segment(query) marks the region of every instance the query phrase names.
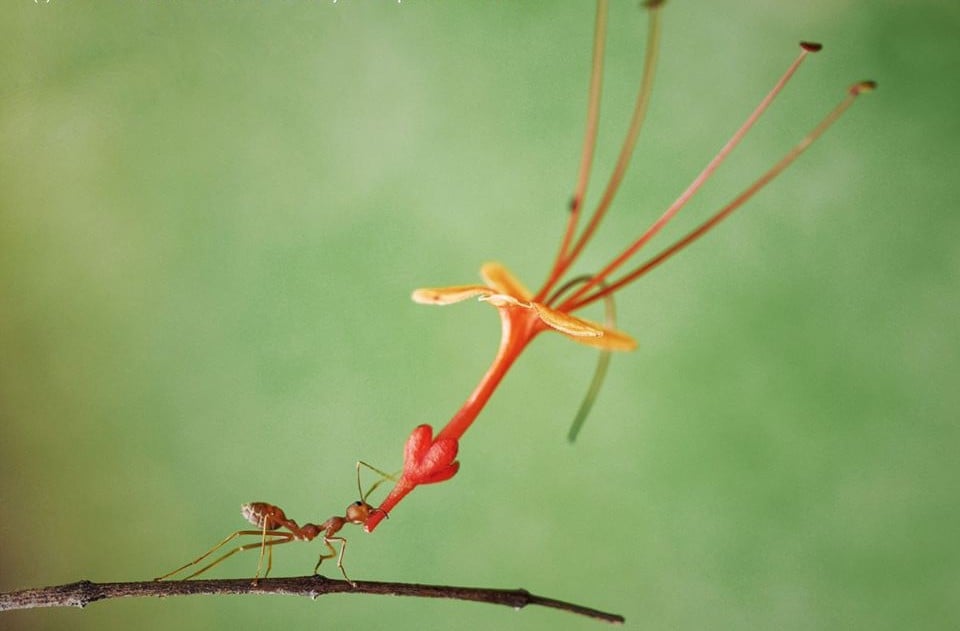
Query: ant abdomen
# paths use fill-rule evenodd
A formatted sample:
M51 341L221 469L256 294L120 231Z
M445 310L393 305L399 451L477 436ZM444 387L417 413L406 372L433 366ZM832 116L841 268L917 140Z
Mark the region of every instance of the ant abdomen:
M270 530L281 526L286 521L286 517L282 509L270 504L263 502L244 503L241 507L241 515L250 523L259 528L263 528Z

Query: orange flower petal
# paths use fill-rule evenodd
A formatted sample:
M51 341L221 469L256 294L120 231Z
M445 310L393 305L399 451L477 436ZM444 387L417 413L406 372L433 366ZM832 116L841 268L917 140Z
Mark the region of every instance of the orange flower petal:
M477 285L463 285L440 288L423 288L415 290L411 296L413 301L421 304L446 305L457 303L475 296L489 296L496 293L488 287Z
M637 346L636 341L626 333L604 327L596 323L555 310L539 303L533 303L533 307L537 310L539 317L544 323L560 332L571 339L582 344L613 351L627 351L634 350Z
M568 338L578 343L608 351L632 351L636 349L638 345L635 339L623 332L612 329L604 328L602 337L578 337L570 335L564 333Z
M601 326L565 313L558 311L539 303L534 303L534 308L536 309L541 320L548 325L568 335L579 337L599 337L603 335L603 330Z
M533 308L534 303L520 300L511 295L499 293L492 293L487 296L482 296L478 299L481 301L487 302L493 306L498 307L512 306L516 307L520 307L528 309Z
M480 273L487 285L497 290L498 293L509 295L514 297L523 301L530 301L533 295L506 267L499 263L493 262L487 262L481 268Z

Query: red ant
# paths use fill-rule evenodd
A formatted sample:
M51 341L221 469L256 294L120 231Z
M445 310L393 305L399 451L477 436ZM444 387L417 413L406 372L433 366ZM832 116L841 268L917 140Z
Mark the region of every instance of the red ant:
M369 516L378 511L366 502L366 498L385 480L396 480L395 476L383 472L362 461L357 461L357 482L360 499L347 506L344 516L334 516L319 524L307 523L301 526L295 521L288 518L280 507L264 502L254 502L241 505L241 513L245 519L258 528L258 530L238 530L229 535L198 558L153 580L158 581L164 580L198 564L234 539L243 536L259 536L261 541L241 545L218 557L213 561L182 579L189 580L209 570L234 554L259 547L260 553L254 583L259 579L263 563L264 552L267 551L267 567L263 575L265 579L272 568L272 551L274 546L295 541L311 541L320 536L328 551L320 554L313 573L317 574L321 563L326 559L337 557L337 565L346 581L355 586L354 582L347 576L342 563L347 541L344 537L336 535L345 524L363 525ZM362 493L360 482L360 468L361 464L380 475L381 479L372 485L366 494ZM340 543L339 555L333 545L334 540Z

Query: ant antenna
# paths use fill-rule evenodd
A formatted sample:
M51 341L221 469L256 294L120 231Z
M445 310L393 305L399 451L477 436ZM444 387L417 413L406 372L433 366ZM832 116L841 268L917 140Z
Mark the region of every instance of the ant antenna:
M361 501L365 503L369 496L381 485L387 481L397 482L399 473L391 474L385 472L359 459L356 464L358 493ZM368 489L366 493L363 492L360 480L360 470L361 466L365 467L377 474L380 478Z

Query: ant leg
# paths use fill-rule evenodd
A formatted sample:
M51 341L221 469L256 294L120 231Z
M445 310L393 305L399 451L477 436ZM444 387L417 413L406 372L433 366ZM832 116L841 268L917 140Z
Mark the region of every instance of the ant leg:
M254 534L261 534L261 531L240 530L233 533L225 538L202 555L194 560L168 573L152 580L159 581L164 580L186 569L199 563L228 543L232 540L240 536Z
M267 526L269 520L264 519L262 528L260 550L257 568L253 582L254 586L259 578L263 562L264 552L267 548L266 541L267 541L266 536L268 531ZM268 566L267 573L263 576L266 578L272 566L272 547L270 547L270 551L268 557Z
M328 538L324 538L324 543L329 550L329 554L321 553L317 562L314 569L314 575L318 575L319 568L323 560L335 557L336 555L336 551L329 542Z
M346 543L346 539L342 537L331 536L324 538L324 543L329 551L329 554L321 554L319 559L314 569L314 575L316 575L323 560L335 557L337 557L337 565L341 572L344 578L351 586L356 587L356 583L348 577L344 569L342 561ZM338 555L331 542L336 541L340 542L340 551Z
M290 542L294 540L294 536L290 533L275 531L267 531L267 534L275 538L255 543L245 544L233 549L219 557L214 561L194 573L187 576L184 580L188 580L201 574L238 552L242 552L256 548L263 548L269 546L272 553L272 546ZM257 535L262 534L258 531L245 531L241 534L252 535ZM259 577L254 577L253 581L255 585Z
M360 492L360 499L365 502L368 497L382 484L387 481L397 482L399 472L396 474L389 474L363 461L357 461L356 465L357 473L358 492ZM362 493L360 482L360 469L361 465L374 472L380 476L380 479L369 488L366 493Z
M343 566L343 558L347 542L346 538L333 536L335 537L326 537L325 540L332 553L334 550L330 542L330 541L335 540L340 542L340 550L337 561L337 564L345 580L356 588L356 584L347 575Z
M267 533L270 531L264 530L260 545L260 553L258 563L257 571L251 585L257 586L260 574L264 552L265 549L267 553L267 568L263 575L264 580L268 577L272 569L272 556L273 546L288 542L294 539L291 534L289 537L287 533L279 533L283 536L278 536L275 539L267 540ZM253 548L255 544L247 544L234 551L234 552Z

